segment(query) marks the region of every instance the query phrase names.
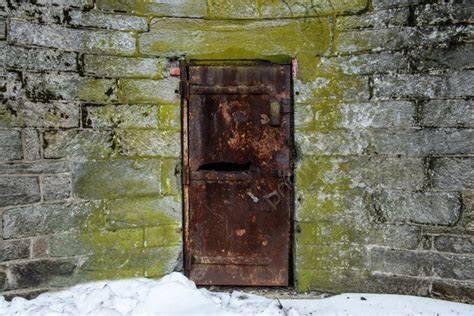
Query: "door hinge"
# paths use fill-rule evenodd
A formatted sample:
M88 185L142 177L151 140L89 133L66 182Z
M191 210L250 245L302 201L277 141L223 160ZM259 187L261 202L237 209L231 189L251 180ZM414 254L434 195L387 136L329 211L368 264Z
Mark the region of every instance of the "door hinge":
M291 100L287 98L281 100L281 104L280 113L285 114L291 113Z
M184 265L184 269L187 273L188 272L190 271L192 267L192 263L193 259L191 252L190 252L186 254L185 255Z
M182 179L183 181L183 185L189 185L190 183L190 170L189 166L185 166L183 169L183 175Z
M183 98L187 99L189 98L190 86L189 82L187 81L180 81L180 93L182 97Z
M277 177L291 177L293 174L291 170L292 169L272 169L272 176Z

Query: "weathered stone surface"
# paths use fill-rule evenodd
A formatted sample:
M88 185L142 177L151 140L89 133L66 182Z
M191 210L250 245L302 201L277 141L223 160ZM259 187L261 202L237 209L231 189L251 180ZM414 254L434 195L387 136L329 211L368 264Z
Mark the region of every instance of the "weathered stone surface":
M207 15L207 4L206 0L191 0L177 1L155 0L146 1L140 0L122 0L118 1L114 0L97 0L96 4L99 9L125 11L140 15L155 16L171 16L194 17L203 17Z
M438 154L467 154L473 152L474 146L474 130L468 129L413 129L400 131L392 130L375 130L371 132L371 137L370 142L374 151L380 154L394 154L415 155Z
M58 260L48 259L39 259L41 260L30 261L19 263L15 263L9 264L7 268L10 274L14 276L13 280L10 281L7 289L15 289L38 286L46 284L56 277L71 275L74 271L77 265L76 261L71 259L62 259Z
M297 247L304 248L304 245L316 245L332 243L353 243L361 245L376 245L394 248L413 249L417 249L421 243L421 231L420 227L405 225L390 225L370 222L366 219L364 214L356 214L353 216L347 216L347 209L338 209L338 206L331 208L323 205L323 207L313 210L312 222L301 222L297 224L298 229L295 238ZM326 213L333 213L329 218ZM359 212L366 212L362 209L358 209ZM308 215L302 219L308 220ZM348 196L347 200L351 199Z
M474 92L471 86L471 82L474 75L474 71L464 71L460 72L456 72L446 75L406 75L384 76L374 76L374 92L376 97L383 98L418 97L422 98L453 97L457 97L472 96Z
M236 21L230 24L228 21L166 18L167 19L156 19L151 22L151 32L140 34L139 45L140 52L144 54L172 56L186 55L189 57L205 59L231 58L240 59L271 58L277 56L293 56L300 52L311 52L313 55L326 52L329 47L329 26L327 20L319 18L301 21L292 19L268 21ZM283 41L281 34L285 34Z
M4 17L0 17L0 39L5 39L6 37L6 21Z
M441 4L428 4L416 7L414 14L415 14L416 18L416 25L445 25L449 23L472 23L474 19L473 17L474 7L473 3L459 4L448 4L445 3Z
M421 231L420 227L408 225L385 225L377 224L376 226L372 226L372 229L369 229L368 234L368 239L366 243L395 248L412 249L417 249L421 242Z
M68 161L60 161L54 160L46 161L42 161L28 162L12 162L0 163L0 174L43 174L60 173L67 172L70 170Z
M357 188L418 190L424 186L426 181L425 168L422 158L390 158L384 157L370 158L365 156L355 157L344 157L310 156L304 156L300 164L296 169L296 184L299 190L325 190L330 192L334 190L347 190L351 188Z
M146 195L159 194L161 189L160 172L160 160L152 159L138 160L91 161L83 163L79 163L74 166L73 179L73 191L78 197L89 198L118 197L127 196L141 196Z
M21 159L23 155L22 151L21 134L18 130L0 130L0 160L12 160Z
M391 275L386 275L375 273L371 273L366 283L366 287L362 289L368 289L364 292L379 293L387 293L391 294L402 293L407 293L408 295L425 296L429 295L429 291L431 283L429 280L406 277Z
M295 220L301 223L310 223L321 224L321 222L326 221L326 227L332 223L340 223L344 224L351 223L357 223L357 225L351 225L366 231L367 221L366 215L367 209L364 190L358 188L354 189L339 188L335 188L325 191L323 185L315 189L309 188L302 183L296 183L295 200L296 205L295 210ZM348 233L353 229L349 228ZM361 237L367 234L360 234ZM324 232L321 236L324 238Z
M409 54L412 66L416 68L418 71L422 71L434 69L472 69L474 66L474 45L469 44L459 46L439 48L430 48L411 51Z
M403 8L397 8L385 10L374 11L363 15L343 16L336 18L336 26L338 30L355 29L374 27L375 28L381 28L399 26L405 26L408 24L409 10L406 6Z
M161 58L143 58L121 57L111 56L89 55L84 55L84 67L86 73L98 76L109 77L134 78L153 79L163 79L165 75L166 60Z
M24 159L28 161L32 161L41 159L41 143L40 136L37 130L31 128L27 128L22 131L23 135L23 141Z
M259 10L257 2L253 0L210 0L208 3L210 16L214 18L225 19L234 19L257 18L259 15Z
M144 243L145 247L151 248L156 247L166 247L173 246L182 245L182 235L181 224L177 225L163 225L152 227L146 227L144 230Z
M114 200L106 200L101 206L107 218L107 228L112 230L116 229L161 226L180 226L182 223L182 208L181 201L172 197L165 197L149 196L151 197L131 198L122 198Z
M371 213L376 216L378 221L385 222L401 222L434 225L453 225L458 221L461 211L461 203L459 193L425 192L413 192L385 191L372 194L370 199L371 209Z
M400 250L381 248L373 248L371 251L371 261L373 270L381 272L390 273L398 275L417 276L433 276L456 279L472 279L474 275L474 257L466 256L460 256L429 252L425 251L416 251Z
M354 167L353 171L348 170L351 175L351 180L352 186L362 187L383 188L402 189L406 190L412 188L420 189L425 183L426 179L423 162L421 159L401 158L374 158L366 160L366 158L358 158L353 163Z
M160 105L158 112L158 128L164 130L175 130L177 131L181 129L181 107L176 104L169 104L165 105Z
M106 53L122 55L132 55L135 51L135 39L132 33L126 32L103 30L87 30L68 28L56 25L42 25L19 19L11 19L10 24L10 29L8 42L11 44L26 45L30 45L59 48L69 51L73 51L99 53Z
M307 245L304 247L296 247L296 260L295 264L302 269L323 269L329 266L334 269L348 269L356 267L362 267L367 265L367 254L365 248L355 244L346 244L342 246L337 244L335 245L329 244L331 245ZM339 251L334 251L335 248Z
M180 158L166 158L162 160L161 170L162 192L165 195L172 195L177 199L181 198L182 194L181 177L182 176L181 171L182 162Z
M71 176L68 174L61 174L57 175L47 175L42 177L42 188L43 200L47 201L52 200L60 200L69 198L71 193Z
M465 191L467 192L463 192L462 197L464 215L463 219L465 223L464 224L465 227L468 232L474 232L474 192L470 191Z
M31 70L36 71L52 70L59 71L77 71L77 57L76 53L43 48L29 48L7 45L6 42L0 42L0 52L4 54L0 59L0 65L10 68Z
M22 177L6 176L2 176L0 179L0 207L22 204L26 204L40 201L40 194L39 181L37 177Z
M118 98L121 103L149 103L167 104L170 103L179 103L179 93L178 95L179 82L179 78L167 78L162 80L126 79L120 80L118 86Z
M394 127L410 127L415 125L415 121L416 111L413 103L405 101L390 101L386 102L354 103L344 103L340 105L341 120L335 125L338 127L350 129L355 129L371 127L377 128ZM319 120L324 121L324 115L319 115L319 119L316 120L316 125L319 125ZM318 115L317 110L315 115Z
M117 250L109 251L101 255L91 255L86 262L81 268L86 274L90 274L96 279L105 279L136 276L159 277L180 268L181 264L179 263L182 246L174 246L170 247L144 248L136 248L126 254ZM108 261L104 260L104 257L112 259ZM135 254L130 257L130 253Z
M372 51L400 49L425 45L433 45L442 43L455 38L461 41L463 37L470 37L470 27L447 27L442 30L420 29L412 27L398 27L382 29L375 29L344 31L337 36L337 41L336 48L339 53L346 53L362 51Z
M260 10L262 17L297 17L320 16L347 13L356 13L362 11L368 7L368 0L356 0L352 1L348 0L325 0L316 2L309 0L294 0L284 1L278 0L280 1L262 1ZM219 1L228 3L232 1Z
M0 96L3 100L10 99L16 99L21 95L22 91L22 83L20 77L18 73L10 72L5 72L1 71L0 74Z
M51 101L46 103L44 102L33 102L21 99L17 100L12 100L2 104L0 104L0 127L26 127L65 128L78 127L80 115L79 116L80 106L75 102L65 102Z
M8 15L12 18L19 18L27 20L36 21L45 24L50 23L54 24L58 24L63 22L65 17L64 12L62 7L56 6L45 6L37 5L31 1L10 1L9 6Z
M434 158L432 165L432 177L431 175L432 186L437 189L452 190L474 189L474 158Z
M304 155L351 155L360 154L364 152L369 144L367 134L359 131L349 131L339 130L337 131L331 131L326 133L314 132L301 132L296 135L295 139Z
M313 130L314 128L315 115L314 114L314 109L312 105L302 104L295 104L294 109L294 119L295 129L299 131Z
M436 250L446 252L462 253L473 254L474 252L474 237L470 236L462 237L444 235L440 236L434 236L434 246Z
M29 258L30 254L30 250L31 240L27 239L19 239L21 240L4 241L0 241L0 262L12 260ZM1 289L1 284L0 287Z
M450 300L459 300L463 302L469 303L474 300L474 287L472 284L456 282L448 281L443 281L435 280L432 285L431 294L437 298L445 299Z
M38 237L32 239L32 244L31 249L32 247L31 254L32 258L43 258L48 256L49 251L47 242L45 237Z
M27 237L52 233L56 233L79 227L81 221L85 218L89 211L87 205L81 202L66 202L62 203L56 203L26 206L22 207L9 208L3 212L3 238L7 239L23 237Z
M322 72L330 73L332 72L339 71L345 74L362 74L387 73L397 71L407 71L409 68L409 64L408 57L401 53L397 52L381 52L377 53L372 53L357 55L333 57L322 57L319 66Z
M299 80L295 80L294 84L295 96L295 102L300 103L315 103L321 100L342 100L349 101L368 100L370 97L368 81L367 79L359 76L347 75L339 75L335 76L317 77L312 81L305 83Z
M429 263L424 253L420 252L401 250L378 248L373 248L371 251L371 258L372 270L379 272L391 273L396 275L417 276L431 276L431 267L427 264Z
M431 262L432 267L433 271L433 275L442 278L464 280L470 280L474 279L474 256L470 255L457 255L445 254L433 255L427 254Z
M4 272L2 268L0 268L0 290L2 290L2 294L4 294L3 290L7 287L7 276L5 272ZM2 295L2 296L6 297L3 295Z
M151 105L106 105L104 106L88 106L83 109L83 115L84 119L83 126L100 129L101 128L156 128L158 125L158 113L157 106Z
M71 25L76 26L100 28L111 29L126 31L146 31L148 28L148 23L146 18L129 15L117 14L109 14L98 11L89 11L85 12L78 10L73 10L68 13L69 18L68 23Z
M25 79L26 83L26 93L29 98L41 100L66 100L70 101L79 100L91 102L102 103L114 100L115 79L99 79L88 77L82 77L77 74L69 73L63 73L61 74L28 74Z
M343 269L327 269L322 270L310 269L296 269L297 288L303 291L314 289L339 293L342 292L382 293L409 293L413 295L421 295L426 296L429 292L430 282L426 280L422 280L399 276L374 274L368 275L365 270Z
M374 8L378 9L383 8L387 8L399 6L414 5L418 4L422 2L422 0L373 0L372 3Z
M52 235L48 238L49 252L50 257L62 257L69 256L84 255L88 254L92 251L88 246L83 244L81 235L77 233L66 233L62 234L58 234Z
M173 271L179 271L183 269L182 256L182 245L177 245L178 246L148 248L144 249L144 276L154 277L154 278L163 276L172 272Z
M47 5L68 6L81 8L85 8L89 7L93 5L93 0L36 0L36 3L42 5Z
M104 158L109 157L112 152L113 135L109 132L105 131L87 130L62 130L56 131L45 132L43 136L45 145L43 152L45 158L56 158L71 157L79 159L82 158Z
M420 115L421 117L421 125L429 127L474 127L474 102L471 100L432 100L422 106Z
M121 130L116 132L117 146L117 151L119 155L126 156L138 156L151 157L155 156L164 157L179 157L181 149L180 144L181 137L179 132L174 132L150 130Z

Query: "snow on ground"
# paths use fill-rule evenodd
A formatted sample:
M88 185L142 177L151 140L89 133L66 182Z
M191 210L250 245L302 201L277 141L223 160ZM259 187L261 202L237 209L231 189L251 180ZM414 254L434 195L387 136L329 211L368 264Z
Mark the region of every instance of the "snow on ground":
M152 280L143 278L114 281L102 281L78 285L60 292L44 293L32 300L15 298L9 303L0 295L0 315L105 315L207 315L288 315L292 316L305 315L468 315L474 315L474 305L470 305L418 297L397 295L361 294L343 294L323 299L290 299L286 300L268 299L260 296L237 291L231 293L211 292L205 289L197 289L194 283L179 273L172 273L159 280Z

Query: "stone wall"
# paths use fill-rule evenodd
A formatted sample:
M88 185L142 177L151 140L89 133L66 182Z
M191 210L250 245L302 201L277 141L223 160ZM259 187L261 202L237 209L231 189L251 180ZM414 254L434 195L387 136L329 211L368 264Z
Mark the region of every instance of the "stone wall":
M266 59L278 62L297 57L299 70L294 83L295 137L297 148L294 229L294 284L299 291L353 291L414 294L474 302L474 172L473 98L474 91L473 8L471 1L371 0L280 1L276 0L193 0L173 1L151 0L38 0L34 1L0 0L0 96L0 211L2 222L0 245L0 290L8 297L19 295L30 297L42 291L89 280L137 276L156 277L182 268L182 235L180 175L180 103L177 78L168 74L179 58L216 59Z

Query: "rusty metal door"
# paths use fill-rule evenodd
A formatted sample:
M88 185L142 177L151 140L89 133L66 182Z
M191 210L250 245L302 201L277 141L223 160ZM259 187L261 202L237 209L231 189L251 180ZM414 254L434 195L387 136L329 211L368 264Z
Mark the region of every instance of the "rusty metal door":
M290 235L290 212L292 197L290 150L292 145L291 130L291 66L266 63L252 64L224 64L216 65L194 64L181 65L181 85L183 113L183 180L185 227L185 270L189 277L199 285L236 285L287 286L289 281Z

